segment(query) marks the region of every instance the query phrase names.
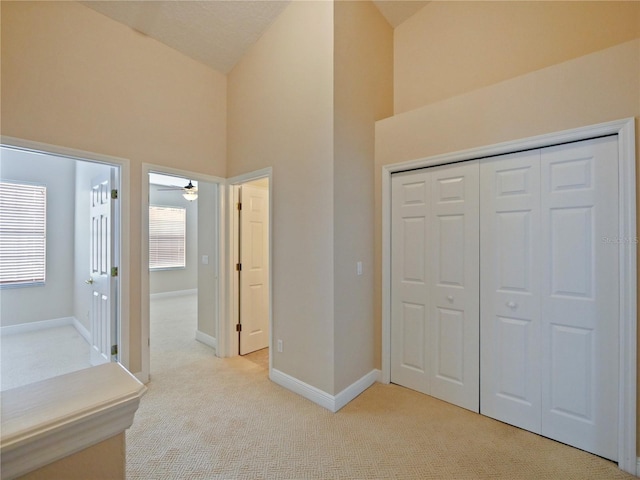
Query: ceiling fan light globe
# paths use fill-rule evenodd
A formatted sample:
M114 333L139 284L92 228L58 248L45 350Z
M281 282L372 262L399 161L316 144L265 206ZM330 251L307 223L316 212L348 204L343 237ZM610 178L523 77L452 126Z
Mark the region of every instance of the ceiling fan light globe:
M197 199L199 197L198 196L197 192L193 191L186 191L183 193L183 197L188 201L193 201Z

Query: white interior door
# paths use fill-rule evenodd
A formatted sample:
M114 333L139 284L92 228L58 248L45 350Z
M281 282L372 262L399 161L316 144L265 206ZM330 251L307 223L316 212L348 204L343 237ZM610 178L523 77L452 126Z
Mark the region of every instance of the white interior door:
M481 206L481 296L481 413L491 417L536 433L541 433L540 299L541 265L542 259L540 241L540 150L484 159L480 166L481 190L480 202Z
M90 198L90 277L87 281L91 288L91 305L90 316L92 344L91 349L91 363L95 365L111 361L112 355L112 347L115 343L116 334L115 308L112 308L112 302L115 298L115 276L112 276L113 232L113 219L111 191L114 180L113 168L108 174L92 179Z
M486 160L481 165L482 190L481 201L481 377L481 413L613 460L617 459L619 331L618 238L617 143L615 138L608 137Z
M240 303L239 322L241 326L240 335L240 354L243 355L269 346L269 248L268 244L269 212L268 189L245 184L241 188L240 233Z
M618 430L619 306L619 245L624 239L618 239L618 158L616 137L607 137L542 150L541 156L542 182L541 236L542 254L545 260L541 308L542 320L542 434L613 460L617 460Z
M479 406L479 256L479 173L477 160L458 164L432 168L430 173L432 186L430 227L431 245L430 279L432 328L430 345L431 359L431 395L462 407L478 412Z
M477 359L479 354L478 257L478 162L474 161L459 165L438 167L395 175L392 179L392 309L391 332L391 381L396 383L478 412L479 365Z
M431 304L429 282L431 241L429 232L431 189L431 176L427 170L392 175L392 235L391 246L392 250L391 309L391 382L428 394L431 390L430 343L431 330L429 322L429 312Z

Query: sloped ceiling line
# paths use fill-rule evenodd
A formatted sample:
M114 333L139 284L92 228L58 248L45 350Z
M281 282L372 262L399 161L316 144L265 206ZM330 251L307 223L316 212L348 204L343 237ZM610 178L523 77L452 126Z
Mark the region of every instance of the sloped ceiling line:
M84 1L80 3L118 22L126 25L224 74L228 73L249 48L254 44L289 4L291 0L210 0L208 1ZM373 0L376 6L394 28L421 9L428 2L415 0Z

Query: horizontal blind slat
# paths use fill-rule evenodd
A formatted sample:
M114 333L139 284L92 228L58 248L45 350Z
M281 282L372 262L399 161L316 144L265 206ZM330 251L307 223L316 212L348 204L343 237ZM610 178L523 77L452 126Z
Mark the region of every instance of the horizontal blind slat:
M40 283L45 281L46 237L46 186L40 185L29 185L3 181L0 185L0 285L16 284Z
M149 207L149 265L150 269L168 268L185 268L185 263L186 209L179 207L165 207L153 205Z

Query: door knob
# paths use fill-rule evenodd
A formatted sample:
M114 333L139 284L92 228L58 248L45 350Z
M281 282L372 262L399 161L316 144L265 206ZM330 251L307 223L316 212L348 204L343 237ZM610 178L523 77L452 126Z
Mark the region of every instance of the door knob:
M452 295L448 295L447 298L447 300L451 303L453 302L454 298Z
M517 308L518 304L512 301L510 301L506 303L506 306L511 309L513 309Z
M84 282L87 284L92 285L94 283L94 279L92 278L90 278Z

